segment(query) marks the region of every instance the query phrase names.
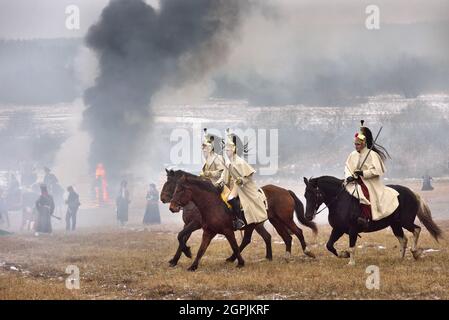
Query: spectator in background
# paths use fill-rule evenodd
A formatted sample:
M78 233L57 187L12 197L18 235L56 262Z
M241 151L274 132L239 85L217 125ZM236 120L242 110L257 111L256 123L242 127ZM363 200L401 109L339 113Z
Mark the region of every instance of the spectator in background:
M149 190L147 191L146 200L147 200L145 214L144 213L143 223L144 225L155 224L160 224L161 220L160 219L160 215L158 203L159 197L159 193L157 189L155 184L151 183L149 186Z
M422 189L420 190L425 191L430 191L434 189L431 183L432 178L427 171L426 174L422 177L423 181Z
M128 192L127 185L127 181L123 180L121 183L120 189L116 199L117 213L117 219L120 226L124 226L128 220L128 209L130 201L129 190Z
M79 195L77 194L72 186L67 187L68 197L66 201L67 206L66 221L66 231L75 231L76 227L76 222L78 209L81 204L79 200Z
M37 215L37 219L35 229L35 235L37 236L41 233L52 233L51 216L53 215L55 208L54 202L52 196L48 192L47 186L44 184L40 186L41 194L39 198L36 202Z

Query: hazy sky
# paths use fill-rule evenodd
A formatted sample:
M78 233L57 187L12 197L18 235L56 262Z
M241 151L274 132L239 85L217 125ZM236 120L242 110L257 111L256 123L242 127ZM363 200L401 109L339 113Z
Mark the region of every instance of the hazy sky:
M102 9L106 6L109 0L0 0L0 38L6 39L27 38L83 37L88 29L98 18ZM408 23L428 21L448 20L449 1L445 0L327 0L259 0L260 2L278 6L288 6L290 10L295 11L298 17L304 22L327 23L363 23L365 16L364 9L369 4L375 4L379 6L381 11L381 22L388 23ZM79 6L81 15L81 28L77 31L70 31L65 28L65 21L66 17L65 10L66 6L72 4ZM156 3L160 0L147 0L148 3Z
M6 39L25 38L44 38L67 37L80 37L85 35L89 27L98 20L102 9L108 4L109 0L0 0L0 38ZM65 10L68 5L77 5L80 10L80 30L66 30L65 23L67 17ZM158 3L158 0L145 0L150 4Z

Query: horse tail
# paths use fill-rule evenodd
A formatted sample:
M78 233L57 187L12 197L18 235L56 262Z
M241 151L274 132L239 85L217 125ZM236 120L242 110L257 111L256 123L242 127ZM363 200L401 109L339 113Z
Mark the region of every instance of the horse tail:
M312 230L315 235L319 232L318 231L316 224L312 221L308 221L305 217L304 211L304 207L301 201L300 200L293 191L289 190L288 191L290 195L291 195L295 202L295 211L297 219L304 225L312 229Z
M414 193L419 206L417 213L417 215L419 219L423 224L435 240L438 242L438 239L443 237L442 236L443 232L433 220L431 214L430 208L429 207L421 197L418 193Z

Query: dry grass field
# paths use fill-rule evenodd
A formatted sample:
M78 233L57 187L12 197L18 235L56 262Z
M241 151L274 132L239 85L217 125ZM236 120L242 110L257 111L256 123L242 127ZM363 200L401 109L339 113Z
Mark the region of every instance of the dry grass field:
M306 236L318 258L312 259L304 257L296 240L290 261L284 260L284 247L277 235L273 237L274 260L264 261L264 244L258 235L254 235L254 241L244 252L246 267L239 269L223 260L231 253L228 243L220 237L213 241L197 271L193 273L186 270L191 261L184 256L177 267L171 269L167 262L176 249L176 235L170 228L104 230L98 231L86 230L70 235L61 232L50 236L15 235L1 238L0 299L449 299L449 254L446 241L436 245L427 232L422 233L421 246L425 249L433 249L439 251L427 251L420 260L414 261L409 251L403 261L399 259L397 240L389 230L363 236L358 242L356 267L347 266L347 260L336 258L326 251L324 245L330 230L327 226L321 226L318 237L314 240L310 232L306 230ZM76 265L80 270L80 289L68 290L65 285L65 270L68 265ZM365 271L368 265L377 265L380 269L380 290L368 290L364 284L368 275ZM199 245L201 232L196 232L190 242L195 253ZM342 238L337 244L338 250L347 247L347 238ZM449 222L440 222L447 233L449 230Z
M356 266L347 266L348 260L334 257L324 248L331 230L326 224L319 224L319 234L315 239L309 229L302 226L307 241L316 255L316 259L306 258L301 251L298 239L294 239L292 256L288 261L284 258L285 246L270 224L266 223L267 230L273 235L273 261L265 261L265 246L259 235L255 234L252 242L243 253L246 264L244 268L238 269L232 264L224 262L231 252L228 242L219 236L214 239L201 262L198 270L193 273L186 270L192 261L183 256L177 267L171 268L168 264L177 247L176 233L181 229L180 217L163 212L163 225L145 229L138 225L142 212L130 212L131 225L125 228L109 226L98 227L82 227L75 233L68 234L63 231L57 231L52 235L43 235L36 237L29 233L17 233L11 236L0 237L0 299L449 299L449 256L448 245L449 223L447 212L449 205L449 183L435 181L436 191L422 194L432 208L433 216L445 232L446 239L437 244L423 227L419 244L426 251L420 260L415 261L408 249L405 260L400 260L398 242L389 229L371 234L363 234L357 243ZM80 289L67 290L65 283L68 276L65 272L67 265L76 265L80 271ZM380 273L380 288L371 290L366 288L366 268L371 265L379 266ZM201 239L201 231L196 231L189 241L193 254L197 252ZM347 249L348 239L344 235L336 245L338 250ZM419 191L419 182L403 183ZM82 213L79 218L83 220L88 213ZM294 189L300 196L304 191ZM236 233L238 240L242 239L240 233Z

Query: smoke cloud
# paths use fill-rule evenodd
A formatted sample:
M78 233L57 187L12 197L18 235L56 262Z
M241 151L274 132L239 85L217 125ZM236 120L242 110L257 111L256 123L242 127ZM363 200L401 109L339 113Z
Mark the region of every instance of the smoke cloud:
M341 1L336 9L333 1L293 1L281 0L277 1L263 1L246 17L237 42L227 62L215 77L216 86L213 95L217 97L248 99L252 105L308 104L325 106L347 105L354 99L383 94L399 94L405 97L414 98L423 93L448 92L449 80L449 50L448 46L449 24L447 20L438 20L436 7L430 9L424 4L414 3L413 10L401 11L397 2L380 1L380 30L368 30L365 26L366 15L364 10L368 2ZM429 10L433 13L433 18L429 18ZM448 10L448 4L441 4Z
M132 165L133 158L144 149L151 148L151 144L147 144L146 137L152 126L152 116L151 107L152 97L161 89L167 87L177 88L202 79L216 66L224 62L227 56L229 40L240 19L240 14L244 8L245 1L235 0L166 0L161 2L160 7L156 10L142 0L112 0L102 13L99 22L90 28L86 38L86 45L97 54L99 61L99 73L94 86L85 91L84 100L87 107L84 113L83 125L92 137L89 162L92 170L97 163L102 162L113 177L118 178Z

